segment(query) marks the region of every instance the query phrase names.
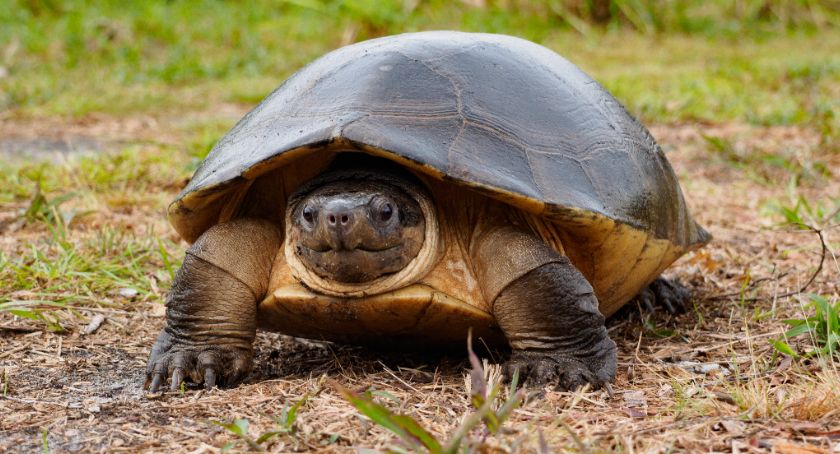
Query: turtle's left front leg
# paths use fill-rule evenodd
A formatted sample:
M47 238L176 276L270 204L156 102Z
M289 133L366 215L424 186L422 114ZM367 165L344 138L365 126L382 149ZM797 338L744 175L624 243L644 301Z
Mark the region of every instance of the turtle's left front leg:
M616 345L609 337L592 286L567 258L552 249L534 235L513 227L505 226L490 229L477 235L471 248L477 274L486 298L492 302L492 312L514 351L506 366L509 377L516 368L530 384L553 384L563 389L573 389L589 383L597 387L613 380L616 372Z

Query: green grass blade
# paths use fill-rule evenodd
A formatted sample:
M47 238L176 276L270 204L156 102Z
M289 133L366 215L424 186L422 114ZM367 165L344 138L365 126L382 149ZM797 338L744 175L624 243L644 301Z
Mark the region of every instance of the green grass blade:
M500 425L504 423L515 409L518 408L523 401L525 397L525 389L520 389L514 392L512 397L508 399L496 413L496 417L498 418Z
M174 281L175 277L175 272L169 259L168 254L165 249L160 238L158 236L157 242L162 261L163 261L165 269L166 269L169 275L171 280Z
M287 430L291 430L295 422L296 422L297 414L301 407L308 401L311 394L307 393L300 399L287 411L285 416L284 425Z
M285 432L275 431L269 431L271 432L266 432L260 435L255 441L255 443L260 444L261 444Z
M780 340L770 340L772 346L779 352L792 357L795 358L799 356L793 349L790 345Z
M785 337L789 338L793 338L812 331L814 327L811 323L808 323L803 320L801 324L785 332Z
M395 414L385 407L376 403L371 399L352 392L340 385L334 384L342 396L361 413L377 424L387 429L414 447L423 446L432 453L441 453L441 445L433 436L409 416Z

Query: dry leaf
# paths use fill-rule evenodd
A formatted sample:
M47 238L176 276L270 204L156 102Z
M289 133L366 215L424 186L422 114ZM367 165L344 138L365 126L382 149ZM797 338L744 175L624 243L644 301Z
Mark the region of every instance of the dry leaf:
M727 419L720 421L720 425L726 430L726 432L734 436L739 436L743 434L746 428L746 424L744 422L730 419Z
M781 454L828 454L827 450L813 445L792 443L783 441L779 441L772 444L772 446L776 453Z

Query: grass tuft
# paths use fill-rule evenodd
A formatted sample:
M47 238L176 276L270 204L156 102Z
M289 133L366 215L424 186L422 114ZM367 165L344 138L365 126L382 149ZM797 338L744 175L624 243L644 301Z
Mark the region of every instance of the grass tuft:
M840 300L831 302L826 297L814 294L808 294L809 302L802 310L813 315L798 319L787 319L782 321L791 328L784 333L782 338L773 340L772 345L780 352L795 358L819 355L830 357L834 356L840 361ZM791 340L798 337L806 338L813 347L800 353L790 344Z
M477 439L470 438L469 434L482 423L488 432L492 434L498 433L502 425L520 405L525 399L525 389L518 389L518 370L511 379L509 398L497 406L496 401L500 394L501 384L497 382L491 387L488 383L488 377L499 374L488 374L473 351L471 334L468 338L468 354L471 366L469 386L470 400L473 410L449 436L445 442L439 439L408 415L394 413L386 407L374 401L369 392L361 394L352 392L334 381L332 386L337 389L343 398L374 423L390 431L411 449L415 451L424 450L432 454L454 454L460 452L472 452L486 448L483 438Z
M825 420L832 417L836 420L840 415L840 374L837 370L835 362L834 368L830 365L824 365L814 379L807 381L799 387L797 395L789 406L793 417L800 420L813 421Z

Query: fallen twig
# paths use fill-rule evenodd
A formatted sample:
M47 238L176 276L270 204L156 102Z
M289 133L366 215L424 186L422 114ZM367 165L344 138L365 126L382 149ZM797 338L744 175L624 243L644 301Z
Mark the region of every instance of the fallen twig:
M817 234L820 241L821 249L820 260L817 268L806 283L797 290L780 294L774 296L776 299L789 297L804 293L822 271L826 257L828 253L828 248L822 230L806 224L798 224L808 229ZM710 296L705 298L707 300L718 300L741 296L744 292L758 288L756 284L756 286L736 292ZM740 300L749 302L759 301L766 298L760 297L744 297ZM769 280L769 278L763 278L754 281L755 284L760 282Z

